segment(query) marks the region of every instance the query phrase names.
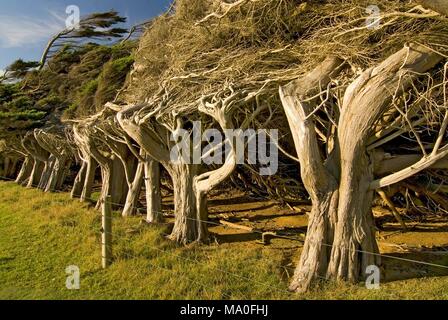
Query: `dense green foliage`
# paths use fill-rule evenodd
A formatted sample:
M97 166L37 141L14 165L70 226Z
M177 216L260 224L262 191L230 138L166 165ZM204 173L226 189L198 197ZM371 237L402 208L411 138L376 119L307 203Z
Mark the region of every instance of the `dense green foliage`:
M102 108L103 104L114 99L117 93L126 81L126 77L133 63L132 51L136 43L129 41L123 44L119 43L112 46L108 46L89 43L77 48L65 46L48 62L48 67L41 70L29 69L21 75L22 79L15 83L0 83L0 138L5 138L11 135L23 135L26 131L46 124L59 122L61 117L68 119L81 117L89 115ZM21 66L33 66L30 64L22 61ZM17 61L14 65L20 66Z

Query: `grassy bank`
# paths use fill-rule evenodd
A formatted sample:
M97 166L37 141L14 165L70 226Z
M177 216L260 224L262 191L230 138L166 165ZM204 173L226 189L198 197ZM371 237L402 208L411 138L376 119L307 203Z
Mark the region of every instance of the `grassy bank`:
M448 299L448 277L413 279L382 284L380 290L367 290L363 286L329 285L305 295L287 293L288 274L285 270L285 254L280 250L267 247L248 246L244 243L232 243L221 245L178 247L163 238L166 227L150 227L141 223L139 218L120 218L117 213L113 222L114 234L114 263L108 270L101 270L100 233L100 214L69 198L68 194L45 194L37 190L26 189L11 183L0 182L0 298L5 299L299 299L389 299L393 298ZM65 269L73 264L80 268L81 290L67 290L65 284L67 275Z

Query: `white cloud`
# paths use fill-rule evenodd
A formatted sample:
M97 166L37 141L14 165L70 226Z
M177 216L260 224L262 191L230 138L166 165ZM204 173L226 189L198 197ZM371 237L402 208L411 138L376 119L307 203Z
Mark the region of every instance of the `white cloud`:
M35 44L48 39L55 34L64 28L63 19L52 12L50 12L51 17L47 19L41 19L25 16L14 16L0 15L0 47L7 48L21 47L25 45Z

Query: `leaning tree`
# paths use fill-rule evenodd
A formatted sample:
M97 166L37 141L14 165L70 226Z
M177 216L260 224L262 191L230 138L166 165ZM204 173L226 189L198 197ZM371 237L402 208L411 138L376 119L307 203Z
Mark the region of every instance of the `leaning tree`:
M111 200L114 208L118 208L123 205L126 199L127 191L127 184L122 182L125 181L125 170L120 160L113 152L105 141L106 137L101 129L101 123L111 115L110 109L104 109L102 112L82 120L73 121L73 138L79 150L82 150L83 158L89 161L91 156L99 165L101 170L102 183L101 194L96 206L98 210L103 205L106 200L107 196L111 196ZM86 193L91 191L91 185L93 177L89 175L89 180L85 180L84 186L88 189Z
M302 291L308 289L311 282L322 277L357 281L369 265L377 265L379 258L371 209L374 191L402 181L430 167L448 154L448 145L443 146L448 122L448 113L446 109L446 65L443 73L435 72L437 78L427 84L421 82L444 58L425 46L412 44L393 54L380 64L361 73L345 90L343 97L335 107L339 107L337 118L333 119L327 144L324 159L316 135L314 117L321 116L321 109L331 108L326 102L319 100L323 88L330 88L330 84L344 68L344 61L338 58L330 57L304 76L280 88L280 94L294 139L301 167L301 176L313 204L305 245L291 285L292 290ZM411 164L404 164L402 168L395 167L395 172L383 177L375 177L375 166L387 166L387 155L379 159L374 150L382 145L379 141L385 143L408 133L422 146L420 160ZM421 132L425 126L433 128L440 124L438 135L429 134L433 141L430 152L422 143Z
M123 216L129 216L137 214L140 201L140 195L144 184L146 191L147 217L147 223L160 222L162 218L161 209L160 176L160 168L158 162L152 160L125 132L120 126L116 118L116 114L121 108L109 103L104 107L111 112L111 116L101 123L98 127L105 137L104 142L121 162L123 166L128 187L128 191L122 213Z
M51 174L53 163L53 159L50 159L50 153L40 146L35 136L34 131L29 131L24 137L22 141L22 145L28 154L33 158L34 164L27 187L36 187L40 189L45 190L48 179Z
M95 180L95 175L98 164L95 159L89 151L88 145L82 143L82 139L78 141L76 139L75 130L73 130L67 134L68 140L72 142L75 147L76 145L75 160L80 164L80 168L75 178L71 192L71 198L79 198L81 202L89 202L91 198L93 189L93 185Z
M376 241L372 205L376 191L394 210L393 195L402 188L424 194L448 211L448 202L438 192L448 193L444 182L447 177L447 56L448 30L443 1L409 1L377 0L381 13L373 18L365 15L366 1L337 1L241 0L232 2L201 0L177 0L174 14L153 20L135 53L136 63L128 85L116 98L120 105L109 103L100 113L85 119L73 121L73 131L67 136L77 147L76 158L82 163L72 191L73 197L90 198L97 165L102 171L102 191L98 206L110 195L115 205L124 205L123 216L135 214L144 180L149 222L160 222L160 165L166 169L173 181L175 218L171 239L183 244L207 239L207 195L216 187L237 171L238 149L233 137L200 154L196 163L195 127L200 120L199 130L212 128L222 133L234 128L281 129L281 152L300 163L301 178L312 203L306 240L290 289L303 292L320 278L355 281L362 278L368 266L379 263L379 249ZM57 149L61 137L45 130L34 130L24 137L18 158L27 156L21 170L21 182L29 174L28 183L51 191L56 170L64 160ZM245 183L281 196L275 181L292 180L291 171L280 168L281 179L256 176L250 166L244 165L251 176ZM221 166L202 164L203 160L223 146L229 150ZM291 144L295 146L297 157L290 154ZM290 130L281 126L288 121ZM179 154L180 145L188 145Z
M47 168L42 177L42 187L44 191L49 192L57 191L61 189L68 174L73 160L73 149L66 139L66 131L72 129L65 126L51 126L44 129L35 129L34 136L39 146L49 154L47 162Z
M5 178L10 179L15 178L19 184L23 182L24 171L29 169L30 160L26 152L22 147L20 143L20 137L11 135L8 139L4 139L0 140L0 157L2 161L0 167L1 170L0 175ZM16 176L19 166L21 162L20 170L17 176Z
M118 24L126 22L126 18L119 16L118 12L114 11L105 12L93 13L84 17L78 17L81 19L78 22L74 21L72 26L68 26L52 37L47 44L38 64L39 70L43 69L47 62L60 48L68 45L71 46L78 46L90 40L97 40L104 41L115 38L119 38L128 32L127 30L116 26Z
M159 93L149 102L126 107L118 113L117 118L124 131L138 143L145 153L164 167L172 179L174 192L175 222L170 239L184 244L195 241L203 242L208 240L208 231L206 223L208 219L207 196L209 192L231 176L235 170L237 163L236 143L243 133L241 129L234 135L227 135L235 126L234 118L237 111L254 102L264 90L247 87L234 88L227 83L224 88L210 93L200 95L197 99L189 103L179 102L175 95L171 95L164 90L164 94ZM224 141L212 143L211 148L202 150L202 142L198 143L195 136L203 132L207 128L213 128L227 134ZM224 147L226 151L221 165L213 166L204 159L213 154L223 157L221 152ZM241 125L240 129L247 128L253 118L249 116ZM259 106L255 111L257 115L266 106ZM207 137L208 142L212 142L213 137Z

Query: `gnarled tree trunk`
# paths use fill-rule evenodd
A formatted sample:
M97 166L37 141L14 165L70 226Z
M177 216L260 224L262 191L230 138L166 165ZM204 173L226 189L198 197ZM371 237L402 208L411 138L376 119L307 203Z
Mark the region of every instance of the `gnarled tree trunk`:
M125 202L127 191L127 185L125 177L124 169L119 158L114 157L110 160L104 161L96 159L100 164L102 180L102 185L101 194L96 206L99 211L107 197L107 196L111 196L112 206L113 210L118 210L122 208Z
M34 136L40 147L48 152L50 156L40 184L39 187L46 192L54 192L61 189L71 162L71 151L66 141L66 137L60 127L52 127L47 130L37 129L34 132ZM53 129L60 129L56 131Z
M46 189L49 183L51 175L52 175L56 160L54 156L50 154L48 158L44 163L44 169L40 180L38 186L39 189L44 190Z
M26 185L28 188L37 187L43 172L44 167L44 163L34 158L34 162L32 170L30 174L30 177Z
M138 211L138 207L141 190L143 185L144 177L144 162L139 161L134 173L133 181L129 185L129 186L124 208L122 212L122 216L129 216L136 215Z
M95 179L95 175L98 164L96 160L90 155L86 155L85 157L86 161L84 161L86 164L86 171L81 194L80 199L81 202L90 202L93 186Z
M137 210L143 179L143 173L144 169L143 164L139 162L136 156L131 151L127 145L111 138L115 133L105 132L106 137L105 137L104 141L116 157L121 163L122 168L115 167L114 169L115 175L120 174L120 176L116 176L112 179L119 181L120 184L115 185L113 192L120 199L116 199L120 202L124 204L122 216L129 216L137 214ZM118 167L118 162L114 164Z
M42 182L48 175L50 163L49 156L50 158L50 153L48 152L39 145L33 133L29 132L22 140L22 146L26 151L34 160L34 164L30 179L27 186L29 187L33 186L34 187L41 188Z
M173 181L175 214L175 224L170 237L174 241L185 244L189 242L197 241L202 242L208 239L208 231L206 223L208 218L206 195L214 187L230 176L236 165L236 158L234 150L233 141L230 141L231 151L222 168L199 175L200 166L196 164L190 164L183 161L173 161L170 156L174 145L170 140L161 142L160 137L170 138L172 133L168 131L165 127L154 122L153 126L158 132L146 129L144 124L136 123L131 115L142 107L133 106L118 113L117 118L124 131L139 144L143 151L150 157L161 163L169 173ZM200 111L210 115L216 120L223 129L229 129L233 128L229 107L241 96L238 92L225 100L207 104L202 99L199 107Z
M45 187L44 191L47 192L55 192L55 191L59 190L63 183L65 176L67 161L68 160L64 157L55 157L51 172Z
M76 198L80 198L82 193L85 180L87 171L87 164L85 161L81 161L81 167L78 172L74 181L74 183L71 192L71 198L75 199Z
M332 74L336 72L341 62L335 58L329 58L305 77L280 88L280 95L292 132L301 166L302 177L305 186L311 197L313 204L305 246L290 287L291 290L302 292L308 289L314 281L320 278L329 278L356 282L365 275L367 265L379 265L378 247L376 241L371 207L373 198L372 182L374 181L372 152L368 152L368 141L374 133L374 125L383 114L390 108L393 92L383 88L398 88L403 91L411 84L411 78L432 68L441 60L439 56L424 47L411 46L403 49L390 57L377 67L367 70L347 88L338 124L335 146L325 162L321 157L316 136L314 125L310 116L316 106L314 101L310 100L321 86L326 86Z
M338 175L337 169L334 169L323 161L320 153L314 123L306 119L313 109L313 102L301 102L316 92L321 86L325 87L330 81L330 77L337 72L343 62L339 59L333 57L326 60L309 74L303 78L294 81L285 86L280 88L280 95L291 130L300 164L302 181L311 198L312 208L309 218L307 235L300 259L291 284L290 289L296 291L304 291L315 281L325 277L331 252L331 244L333 240L333 235L337 213L338 189L337 183Z
M144 165L145 197L146 195L147 214L146 221L149 223L158 223L163 220L162 211L162 197L160 187L160 164L156 161L151 159L147 156Z
M199 165L181 164L171 166L169 171L172 178L174 193L175 223L171 234L169 238L177 242L185 244L191 241L202 241L207 238L205 233L200 234L200 230L206 229L201 226L202 222L198 220L198 213L208 209L200 206L205 203L197 201L194 179L198 173Z
M33 158L32 160L31 156L26 156L21 168L21 169L17 177L15 182L21 185L26 185L28 182L33 169L34 163Z

